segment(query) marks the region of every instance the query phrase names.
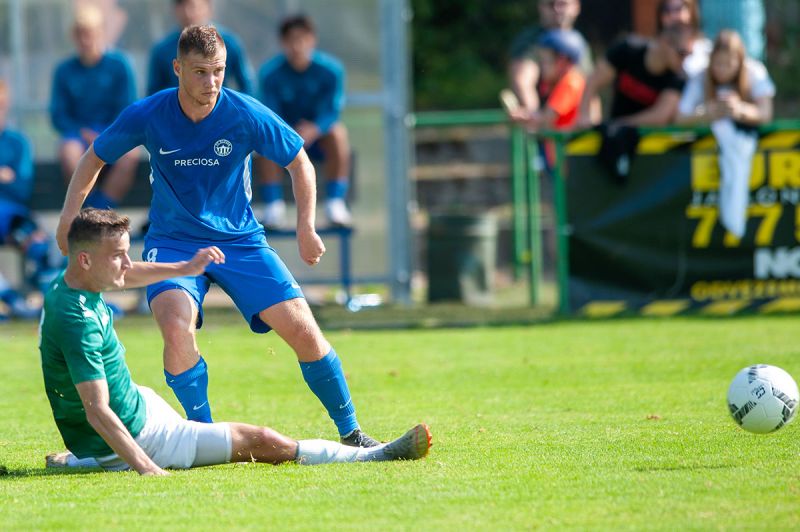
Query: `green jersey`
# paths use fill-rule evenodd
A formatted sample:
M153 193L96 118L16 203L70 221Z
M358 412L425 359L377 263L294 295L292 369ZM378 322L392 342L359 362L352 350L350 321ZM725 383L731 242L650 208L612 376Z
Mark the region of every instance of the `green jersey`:
M46 295L40 328L40 350L45 389L51 406L56 424L68 449L79 458L106 456L115 453L96 432L89 423L75 384L93 380L106 379L109 388L110 406L134 438L144 427L146 415L145 403L132 379L124 358L124 348L118 339L113 327L112 313L99 293L72 289L64 282L63 273L54 281Z

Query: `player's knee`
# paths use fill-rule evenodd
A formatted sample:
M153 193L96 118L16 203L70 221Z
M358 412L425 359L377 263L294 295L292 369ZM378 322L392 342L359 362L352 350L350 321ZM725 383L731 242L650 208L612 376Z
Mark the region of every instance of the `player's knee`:
M349 138L347 128L342 123L338 123L330 128L327 136L330 147L335 154L342 154L349 153L350 149Z

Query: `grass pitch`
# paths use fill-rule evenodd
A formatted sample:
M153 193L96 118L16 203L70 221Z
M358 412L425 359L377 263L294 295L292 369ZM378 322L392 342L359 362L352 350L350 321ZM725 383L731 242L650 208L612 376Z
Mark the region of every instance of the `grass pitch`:
M431 424L435 443L429 458L419 462L316 466L240 464L176 472L169 478L142 478L133 473L54 473L44 470L44 454L62 447L42 389L34 324L1 325L3 373L0 400L0 462L9 472L0 478L0 529L60 528L325 529L477 529L487 527L503 529L707 529L800 529L800 421L768 436L751 435L736 427L726 411L725 392L737 370L752 363L774 363L800 379L800 349L796 341L798 317L746 318L723 320L690 319L552 323L520 327L437 330L338 332L328 334L343 359L362 425L370 434L388 440L420 420ZM198 337L210 368L212 408L216 419L268 424L296 438L336 437L335 428L303 382L291 352L274 336L249 335L243 322L212 318ZM177 406L161 375L159 334L151 318L127 318L117 326L135 381L152 387Z

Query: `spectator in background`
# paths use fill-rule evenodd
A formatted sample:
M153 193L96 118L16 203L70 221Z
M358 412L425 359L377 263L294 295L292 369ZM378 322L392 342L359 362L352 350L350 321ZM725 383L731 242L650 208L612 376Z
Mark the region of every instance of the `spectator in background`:
M516 37L512 43L510 51L511 61L509 65L509 79L512 91L518 101L518 107L522 112L510 117L516 121L524 121L525 112L529 115L540 110L540 99L537 90L540 79L540 67L537 63L534 50L541 34L545 31L555 29L572 30L575 22L580 13L581 7L580 0L538 0L539 26L527 28ZM579 63L584 74L588 75L592 70L591 51L582 36L582 52Z
M32 152L28 141L22 134L7 127L7 119L10 106L10 90L5 80L0 80L0 244L10 245L20 250L32 264L33 277L29 280L39 285L47 284L51 275L51 261L56 261L57 257L50 253L52 246L49 238L35 223L27 206L32 192L33 176ZM39 310L29 307L17 291L13 289L4 277L0 274L0 298L9 308L12 315L25 318L35 317Z
M696 0L661 0L658 5L657 29L659 33L665 28L679 24L689 25L699 32L700 28L700 21L699 10ZM683 61L683 69L688 79L704 70L708 64L708 59L712 46L711 40L699 35L692 48L692 53Z
M613 84L613 99L609 118L617 125L642 126L659 126L668 124L674 119L684 85L682 62L691 54L697 33L694 27L684 24L677 24L663 29L655 39L646 39L636 36L628 36L611 46L588 79L581 106L579 125L590 125L594 123L591 116L590 102L601 88Z
M59 157L65 181L69 182L83 154L99 133L112 123L120 112L136 98L134 76L129 62L121 53L106 50L102 14L95 6L84 5L76 12L72 32L78 54L58 64L54 74L50 108L52 123L61 136ZM131 151L119 160L111 167L98 188L87 198L87 205L99 208L114 208L131 187L138 162L138 151Z
M351 152L347 129L339 118L344 104L345 69L336 58L318 50L316 32L312 22L305 14L287 18L280 24L279 33L283 53L266 62L261 68L259 74L260 97L263 103L290 125L303 139L305 149L312 158L325 158L326 193L325 212L328 220L332 225L351 226L352 218L345 201L349 183ZM262 198L266 203L262 222L269 227L281 227L285 222L285 206L282 182L284 168L260 156L256 162L263 183L261 187Z
M579 33L573 30L557 30L548 30L541 34L537 42L535 55L540 74L537 89L537 97L544 103L539 109L531 113L523 109L512 110L511 115L515 120L524 124L531 130L542 129L567 129L575 125L585 85L585 79L578 65L583 53L583 47L585 43Z
M716 36L722 29L732 29L738 32L745 44L748 56L759 61L764 61L765 39L764 31L766 16L763 0L702 0L700 5L704 32L711 37Z
M715 40L708 68L691 79L686 86L679 104L679 121L683 123L712 122L726 117L743 125L758 125L771 121L773 114L773 101L776 91L775 87L763 63L747 56L743 39L733 30L723 30Z
M173 61L175 57L179 39L182 29L191 25L202 25L209 24L213 16L212 0L174 0L174 16L180 26L165 37L152 48L149 61L147 95L151 95L161 90L178 86L178 79L173 68ZM253 74L244 50L238 38L226 29L216 26L227 47L227 60L225 86L230 87L229 81L234 81L234 89L247 94L253 94Z
M752 162L757 147L758 137L754 127L772 120L775 87L763 64L756 60L748 58L742 38L733 30L722 30L715 41L707 71L696 76L688 83L681 100L679 120L684 123L709 122L719 148L719 165L720 173L719 200L720 222L731 234L740 240L746 232L750 177Z

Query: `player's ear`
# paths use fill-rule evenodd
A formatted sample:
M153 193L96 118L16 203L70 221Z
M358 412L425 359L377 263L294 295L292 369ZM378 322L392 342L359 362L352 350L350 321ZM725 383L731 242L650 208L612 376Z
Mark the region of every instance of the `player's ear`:
M80 268L87 271L91 268L91 259L90 254L86 251L80 251L76 256L77 262Z
M177 58L173 59L173 71L175 75L179 77L180 75L180 64L179 60Z

